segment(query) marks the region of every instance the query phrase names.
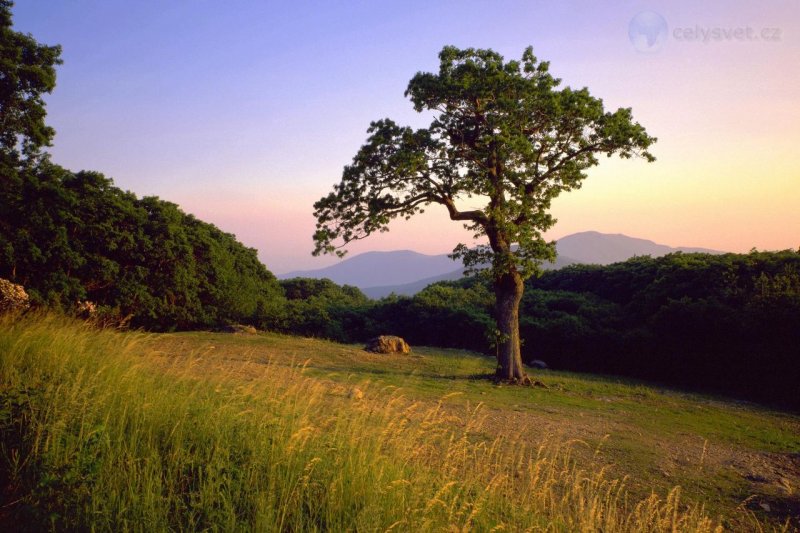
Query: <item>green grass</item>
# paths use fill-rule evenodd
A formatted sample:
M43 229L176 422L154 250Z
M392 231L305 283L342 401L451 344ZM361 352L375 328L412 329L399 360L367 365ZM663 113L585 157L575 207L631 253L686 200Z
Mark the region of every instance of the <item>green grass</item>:
M41 317L0 323L0 420L3 486L0 527L153 531L199 529L282 531L346 530L373 531L505 530L560 531L690 531L782 529L797 504L797 474L788 462L800 449L800 419L793 415L611 379L552 372L536 375L548 388L497 387L484 378L494 369L491 358L450 350L416 349L412 357L367 354L359 347L271 334L253 336L201 333L153 335L99 331L59 318ZM777 471L787 475L773 483Z

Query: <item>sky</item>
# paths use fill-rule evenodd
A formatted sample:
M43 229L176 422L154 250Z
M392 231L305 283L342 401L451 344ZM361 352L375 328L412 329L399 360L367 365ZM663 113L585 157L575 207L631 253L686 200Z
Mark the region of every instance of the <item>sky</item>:
M419 71L438 71L438 53L444 45L493 49L510 59L518 59L529 44L566 86L587 88L611 110L625 106L658 142L651 149L658 161L601 159L580 189L560 196L551 208L559 223L545 235L553 239L580 231L620 233L674 246L696 246L736 252L800 247L800 1L776 1L552 1L214 1L18 0L13 10L16 30L30 33L39 41L64 47L56 90L47 97L48 121L57 133L50 151L55 162L73 170L97 170L112 178L117 186L141 196L157 195L237 236L244 244L258 249L261 260L275 273L324 267L337 261L334 257L312 257L313 203L328 193L365 139L370 121L386 117L414 127L425 127L430 118L417 114L403 94L411 77ZM394 222L387 232L350 245L351 255L362 251L409 249L430 254L446 253L472 237L434 205L422 216Z

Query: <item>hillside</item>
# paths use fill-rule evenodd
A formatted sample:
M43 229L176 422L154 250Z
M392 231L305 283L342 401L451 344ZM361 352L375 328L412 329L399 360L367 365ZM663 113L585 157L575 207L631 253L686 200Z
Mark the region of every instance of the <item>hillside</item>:
M492 359L465 352L414 347L413 356L384 356L366 353L360 347L272 334L246 335L195 333L149 335L100 332L52 318L0 326L2 426L7 457L27 457L14 471L4 461L1 526L49 524L58 529L149 529L370 530L521 529L631 531L711 531L716 522L733 531L760 530L798 516L800 417L607 378L543 371L536 376L546 387L498 387L481 378L493 372Z
M133 326L156 330L216 327L229 322L264 322L274 317L283 297L275 277L259 260L255 250L245 246L232 235L183 211L176 204L154 197L139 197L115 186L112 180L97 172L72 172L43 158L35 167L18 169L4 174L0 184L0 277L22 285L30 293L33 303L67 311L73 310L78 302L89 301L96 305L98 314L109 323L129 323Z
M279 280L296 277L327 278L339 284L346 284L358 287L371 298L380 298L392 294L412 296L430 284L439 281L457 280L463 276L463 268L458 268L456 263L445 254L437 255L427 255L407 250L401 251L371 252L355 255L331 266L319 269L295 271L278 275ZM710 249L665 246L646 239L634 238L619 234L614 235L590 231L566 236L558 240L556 245L558 255L555 263L542 265L547 270L561 268L568 265L584 263L605 265L626 260L635 256L647 256L658 257L679 251L688 252L721 253Z

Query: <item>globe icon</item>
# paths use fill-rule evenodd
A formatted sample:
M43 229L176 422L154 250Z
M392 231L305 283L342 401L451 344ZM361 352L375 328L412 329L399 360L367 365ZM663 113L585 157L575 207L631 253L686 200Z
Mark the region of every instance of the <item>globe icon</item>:
M668 29L666 20L658 13L651 11L642 11L632 18L629 24L628 32L629 38L635 49L640 52L651 53L661 50L667 38Z

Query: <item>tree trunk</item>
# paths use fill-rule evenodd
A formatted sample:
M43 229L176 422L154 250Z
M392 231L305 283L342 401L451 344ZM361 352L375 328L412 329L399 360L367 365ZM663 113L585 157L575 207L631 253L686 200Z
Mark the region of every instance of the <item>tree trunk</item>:
M511 271L503 274L494 281L496 300L495 312L497 325L502 337L498 341L498 364L495 378L499 381L528 385L530 381L523 367L520 348L519 321L519 306L523 293L523 280L517 271L513 269Z

